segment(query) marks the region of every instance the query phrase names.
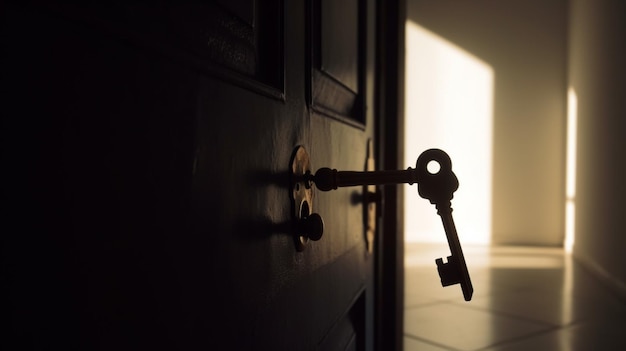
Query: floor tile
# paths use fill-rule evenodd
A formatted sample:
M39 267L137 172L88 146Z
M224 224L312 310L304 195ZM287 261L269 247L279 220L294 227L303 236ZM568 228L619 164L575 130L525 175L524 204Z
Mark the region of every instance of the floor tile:
M405 351L424 350L464 350L515 351L519 350L548 351L571 350L626 350L626 305L593 276L559 248L465 246L464 251L475 292L471 302L464 301L459 286L441 287L434 259L447 256L449 252L446 245L417 245L409 244L405 254Z
M404 340L404 351L450 351L450 349L438 346L418 340L413 338L405 337Z
M575 296L555 289L554 291L544 290L526 290L495 294L491 296L474 298L469 305L473 307L503 313L511 316L534 320L558 326L568 325L575 322L598 319L611 319L620 315L626 317L626 309L616 300L610 299Z
M509 343L504 343L483 350L486 351L526 351L530 350L537 351L586 351L591 350L614 351L619 351L626 350L626 339L623 334L626 329L626 324L613 322L614 323L593 323L576 325L541 334L528 338Z
M463 296L459 285L454 286L442 287L436 266L433 261L432 267L424 268L409 268L405 270L405 305L407 308L437 302L452 300L463 301Z
M527 336L554 328L548 324L536 323L484 311L463 307L449 303L439 303L418 308L414 308L405 310L405 335L414 336L420 339L431 341L436 344L460 350L474 350L501 342Z

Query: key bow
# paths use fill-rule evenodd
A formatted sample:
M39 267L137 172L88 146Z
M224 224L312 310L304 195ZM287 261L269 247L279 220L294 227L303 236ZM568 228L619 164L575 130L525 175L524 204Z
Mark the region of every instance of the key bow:
M442 205L448 205L452 199L454 192L458 189L459 185L458 179L452 171L451 160L447 153L439 149L430 149L423 152L418 158L416 166L418 190L419 195L423 198L428 199L433 204L437 205L438 209ZM439 163L439 170L435 172L428 171L428 164L433 161Z

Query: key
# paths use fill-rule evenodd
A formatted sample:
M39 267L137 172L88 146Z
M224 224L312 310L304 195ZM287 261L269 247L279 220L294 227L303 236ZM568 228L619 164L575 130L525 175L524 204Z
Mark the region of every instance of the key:
M373 185L396 184L406 183L411 184L418 183L418 194L435 205L444 227L451 254L444 263L442 257L435 260L442 285L443 287L460 283L465 301L470 301L473 294L473 288L459 240L452 215L451 201L454 193L458 188L459 184L456 175L452 172L450 157L443 151L439 149L430 149L423 152L418 158L416 168L410 168L403 170L368 171L364 172L352 171L339 171L325 167L317 170L314 175L309 173L304 176L306 181L315 183L318 190L329 191L342 187ZM434 161L439 165L439 171L428 171L428 164Z
M424 152L418 157L416 168L416 178L418 186L418 192L421 197L427 199L436 206L437 213L441 218L451 253L445 264L442 258L435 259L442 286L448 286L460 283L465 301L470 301L473 294L473 288L452 215L451 201L454 193L458 188L459 184L456 176L452 171L450 158L444 151L437 149L431 149ZM436 162L439 166L439 170L431 172L427 166L432 162Z

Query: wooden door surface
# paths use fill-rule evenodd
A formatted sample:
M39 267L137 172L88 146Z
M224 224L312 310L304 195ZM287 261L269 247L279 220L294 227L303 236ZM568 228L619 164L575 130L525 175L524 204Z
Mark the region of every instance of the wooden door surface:
M374 136L374 1L342 1L218 0L205 2L156 2L151 4L116 1L105 4L5 4L2 12L3 160L3 198L5 203L2 254L2 275L5 297L3 317L8 323L2 349L158 350L371 350L374 343L374 258L366 243L362 188L346 188L324 193L314 189L310 210L320 215L325 224L323 237L297 250L289 171L294 151L300 145L308 152L313 170L323 167L362 171L366 165L368 140Z

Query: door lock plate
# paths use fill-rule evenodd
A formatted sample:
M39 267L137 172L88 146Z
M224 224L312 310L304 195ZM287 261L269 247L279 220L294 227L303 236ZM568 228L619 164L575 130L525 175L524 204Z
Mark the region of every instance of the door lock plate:
M298 146L295 150L292 158L291 167L291 192L293 203L292 209L294 218L296 223L300 222L308 217L313 213L313 183L308 176L311 172L311 167L309 155L303 146ZM300 232L297 225L295 227L297 232L293 235L297 251L303 251L305 246L309 240L308 236Z

